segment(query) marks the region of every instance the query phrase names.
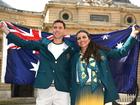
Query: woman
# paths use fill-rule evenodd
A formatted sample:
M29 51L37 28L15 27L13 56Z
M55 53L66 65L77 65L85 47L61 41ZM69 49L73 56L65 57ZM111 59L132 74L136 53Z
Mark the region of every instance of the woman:
M83 30L78 31L76 35L77 43L80 48L80 51L74 55L72 63L72 88L71 95L72 101L71 99L72 105L104 105L104 103L111 102L119 98L117 92L111 75L110 70L108 63L108 59L113 58L120 58L126 55L127 55L129 48L130 50L137 41L136 38L135 38L140 31L133 26L132 28L132 32L130 36L127 40L123 47L120 49L108 49L97 45L95 42L91 41L91 37L87 31Z

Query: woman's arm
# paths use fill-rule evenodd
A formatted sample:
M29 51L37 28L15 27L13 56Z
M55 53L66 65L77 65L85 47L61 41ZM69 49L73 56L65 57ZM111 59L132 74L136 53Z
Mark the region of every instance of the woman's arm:
M123 57L127 55L130 49L132 49L134 45L138 42L137 37L140 31L140 28L135 28L136 25L133 25L132 27L132 31L129 37L125 43L124 44L122 48L118 49L111 49L111 50L107 52L107 56L110 58L119 58Z

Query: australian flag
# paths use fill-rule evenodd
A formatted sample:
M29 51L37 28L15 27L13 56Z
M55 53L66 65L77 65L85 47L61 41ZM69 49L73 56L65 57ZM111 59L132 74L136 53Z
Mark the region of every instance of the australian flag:
M25 84L33 84L34 82L37 71L39 65L39 61L38 58L39 54L38 51L27 50L27 49L16 46L12 43L8 42L5 37L4 39L3 58L2 77L2 82L16 84L22 85ZM128 55L120 59L110 60L110 66L113 77L119 93L128 93L132 94L135 93L137 82L137 68L138 64L139 46L139 41L128 53ZM118 49L121 48L126 40L130 35L131 31L131 27L126 28L128 29L118 30L113 32L98 34L92 34L92 40L99 44L110 48L114 48ZM39 40L43 37L45 37L51 40L51 38L54 36L50 33L45 32L41 32L40 30L31 29L26 27L20 26L6 22L6 23L10 29L10 31L21 38L25 40ZM76 40L72 37L68 37L69 40L73 41Z

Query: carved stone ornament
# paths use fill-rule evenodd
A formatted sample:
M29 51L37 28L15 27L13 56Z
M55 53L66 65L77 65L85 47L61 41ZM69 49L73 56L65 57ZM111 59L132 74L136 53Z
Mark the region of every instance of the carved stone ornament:
M108 6L112 5L113 1L111 0L83 0L83 2L86 2L94 6Z

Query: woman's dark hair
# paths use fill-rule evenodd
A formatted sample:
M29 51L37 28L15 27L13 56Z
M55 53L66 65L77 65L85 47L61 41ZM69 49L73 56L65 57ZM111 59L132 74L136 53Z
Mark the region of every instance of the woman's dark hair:
M88 37L90 40L90 41L85 53L84 54L82 60L85 60L88 65L89 61L89 58L92 57L97 61L100 61L101 60L101 56L99 52L100 49L105 50L109 50L109 49L105 47L101 47L101 46L96 44L91 38L91 35L85 30L80 30L76 33L76 37L79 33L83 32L81 33L86 33Z
M56 20L53 22L53 26L55 23L62 23L64 27L65 30L66 27L66 23L65 25L64 21L60 20Z

